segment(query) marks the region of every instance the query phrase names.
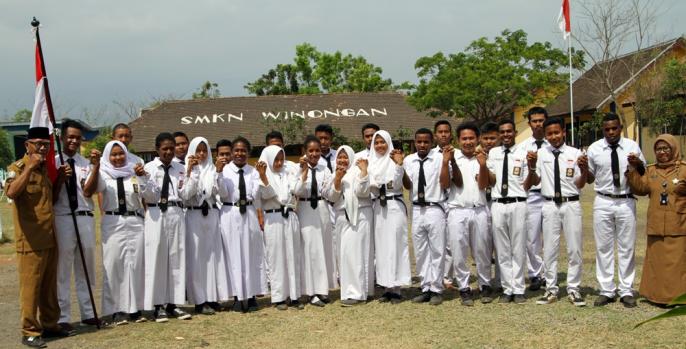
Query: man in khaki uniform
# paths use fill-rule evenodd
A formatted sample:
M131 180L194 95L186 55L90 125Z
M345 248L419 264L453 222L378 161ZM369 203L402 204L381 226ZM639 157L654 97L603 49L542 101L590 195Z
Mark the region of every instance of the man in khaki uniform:
M13 211L20 291L21 322L23 335L22 344L32 347L43 348L47 345L41 338L70 336L70 333L57 325L60 313L56 292L56 281L57 251L53 224L54 223L52 185L47 175L45 161L50 145L48 128L34 127L29 130L26 145L26 155L9 166L6 192L8 197L14 200ZM58 169L67 176L71 175L71 170L66 165Z

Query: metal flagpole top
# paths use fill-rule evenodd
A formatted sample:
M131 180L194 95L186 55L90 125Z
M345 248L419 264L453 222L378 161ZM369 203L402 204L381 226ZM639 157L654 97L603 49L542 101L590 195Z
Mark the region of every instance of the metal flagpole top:
M34 16L31 22L31 26L35 28L39 27L40 23L36 18L35 16Z

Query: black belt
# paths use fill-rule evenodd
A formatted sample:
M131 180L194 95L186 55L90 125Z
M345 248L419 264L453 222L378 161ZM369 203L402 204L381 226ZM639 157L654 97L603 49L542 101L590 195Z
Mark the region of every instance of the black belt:
M128 211L121 213L118 211L105 211L105 215L110 215L129 216L137 216L141 218L143 218L143 215L136 211Z
M287 218L289 214L290 213L294 211L292 208L283 206L281 208L277 209L264 210L264 213L281 213L281 215L285 218Z
M94 215L92 211L74 211L74 215L79 216L86 216L93 217Z
M397 194L399 195L385 196L386 200L394 200L403 201L404 203L404 198L402 194ZM377 200L381 200L380 196L376 198L372 198L373 203L374 202Z
M631 193L627 194L608 194L600 192L596 192L597 194L615 199L636 199L636 197L632 194Z
M239 202L234 203L230 202L222 202L223 205L228 206L234 206L238 207L241 206ZM245 201L247 202L243 205L245 206L249 206L253 204L253 202L251 201Z
M184 207L182 203L180 202L174 201L170 201L166 203L168 207L174 206L177 207L182 208ZM159 207L159 204L157 203L148 203L147 206L150 207Z
M322 197L317 197L317 201L325 201L329 204L333 206L334 204L333 202L329 201ZM303 201L308 202L312 200L309 198L303 198L297 197L298 201Z
M204 208L201 206L187 206L186 209L191 210L201 210ZM211 205L207 207L210 208L219 209L219 207L215 205Z
M558 199L561 203L577 201L579 201L580 197L579 195L575 195L575 196L566 197L562 197ZM545 197L543 198L547 201L553 201L556 200L552 197Z
M541 189L530 189L529 192L540 193L541 193Z
M508 204L518 202L523 202L527 200L526 198L522 197L507 197L503 198L499 198L493 199L493 203L494 202L505 204Z
M411 203L415 206L425 207L432 206L436 206L442 209L444 208L441 205L441 204L434 202L422 202L414 201Z

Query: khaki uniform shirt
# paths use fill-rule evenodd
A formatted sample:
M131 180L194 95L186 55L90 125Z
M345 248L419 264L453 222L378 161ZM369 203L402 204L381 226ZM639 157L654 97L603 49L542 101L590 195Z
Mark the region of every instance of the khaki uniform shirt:
M56 247L54 232L54 223L52 185L48 177L46 167L42 167L32 172L24 191L14 201L13 210L16 252L31 252ZM28 154L21 159L8 166L8 176L7 183L9 184L25 170L25 164L28 160Z
M647 214L646 235L671 236L677 236L686 235L686 182L686 162L680 161L676 166L665 169L659 168L653 165L648 166L644 175L640 176L636 170L629 171L627 178L632 192L637 195L649 195L649 204ZM667 205L660 205L662 192L667 192Z

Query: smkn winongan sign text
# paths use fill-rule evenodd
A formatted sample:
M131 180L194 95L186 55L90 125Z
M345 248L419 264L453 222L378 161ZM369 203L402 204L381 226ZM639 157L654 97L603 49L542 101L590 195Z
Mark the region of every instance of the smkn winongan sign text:
M304 110L300 112L295 111L261 112L262 118L266 120L286 120L296 118L307 119L305 118L318 119L336 117L371 117L388 116L387 108L364 108L322 109L318 109L306 111ZM232 121L243 121L245 114L241 112L237 114L229 113L223 113L208 115L184 116L181 119L181 125L200 124L228 123Z

